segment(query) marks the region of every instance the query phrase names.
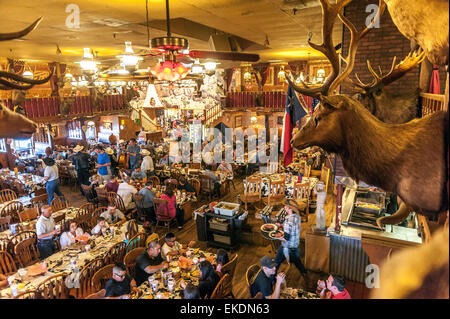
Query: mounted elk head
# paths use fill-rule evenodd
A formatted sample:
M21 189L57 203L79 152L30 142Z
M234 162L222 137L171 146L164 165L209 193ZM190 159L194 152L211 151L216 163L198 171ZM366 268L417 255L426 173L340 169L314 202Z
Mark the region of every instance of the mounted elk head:
M291 140L291 145L295 148L300 149L310 146L319 146L326 151L337 153L342 159L345 170L355 180L379 187L388 192L396 193L409 208L421 213L430 213L435 214L447 209L446 168L446 152L448 140L448 128L447 113L437 112L428 116L402 124L391 124L383 123L374 116L358 101L345 95L334 95L339 84L351 73L359 41L369 31L370 25L360 33L342 13L344 6L352 0L342 1L332 5L328 0L321 0L323 17L322 22L323 45L309 44L313 47L324 53L331 63L333 70L322 87L314 88L296 86L289 76L288 83L299 93L318 98L321 102L318 109L305 125ZM338 56L334 48L331 37L334 21L338 17L350 29L351 37L348 56L343 60L347 66L341 71ZM381 0L378 15L382 13L386 5ZM399 222L395 213L392 220Z
M390 70L387 74L383 74L380 67L380 74L377 74L372 67L370 61L367 60L368 71L373 75L373 82L369 84L364 84L359 78L357 74L355 74L357 81L356 83L349 78L345 79L346 82L351 84L354 89L358 92L357 98L372 114L385 123L404 123L414 119L417 115L417 109L419 94L419 89L408 93L395 95L388 92L384 87L399 79L413 68L422 62L425 57L425 53L411 52L401 63L395 64L396 58L395 56Z
M11 112L7 107L0 105L0 120L4 123L8 123L8 125L0 125L0 138L29 138L36 131L37 125L33 122L25 117L17 113ZM9 90L13 89L20 90L27 90L38 84L42 84L48 81L52 77L54 69L52 69L47 77L40 79L31 79L25 78L17 74L4 71L0 71L0 89L5 90ZM0 33L0 41L10 40L20 38L26 35L36 28L42 19L40 18L26 28L20 31L11 33Z

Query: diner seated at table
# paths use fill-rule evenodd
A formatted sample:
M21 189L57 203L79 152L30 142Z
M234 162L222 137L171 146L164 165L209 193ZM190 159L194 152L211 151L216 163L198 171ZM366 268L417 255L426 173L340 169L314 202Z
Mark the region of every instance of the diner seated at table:
M199 288L191 283L187 283L186 287L184 289L183 298L186 299L201 299L200 292Z
M102 235L106 233L110 227L108 223L105 219L104 217L99 216L97 219L97 225L91 230L91 234L94 235Z
M250 287L251 297L253 298L258 292L262 293L264 299L279 299L280 292L285 286L285 273L277 273L277 265L274 258L267 256L262 256L260 264L261 264L261 268L258 273L253 276L250 280Z
M43 205L41 208L41 215L38 219L36 225L37 242L37 246L39 253L41 259L45 259L54 253L55 249L55 244L53 236L61 233L61 230L58 226L57 228L54 220L52 216L52 208L48 205Z
M117 192L118 195L120 195L124 203L126 209L129 210L134 208L136 203L132 202L132 195L138 193L137 189L132 185L130 183L130 177L124 176L123 181L121 184L120 182Z
M77 242L79 242L86 245L87 241L79 241L79 240L75 238L78 236L85 235L89 238L89 234L85 233L82 228L78 227L77 222L73 220L66 223L66 225L67 229L62 233L60 237L60 241L61 249L63 249L66 247L76 243Z
M164 261L161 255L161 244L156 240L152 240L149 244L146 250L136 259L135 272L135 279L138 286L139 286L148 279L149 276L165 268L168 268L168 262Z
M194 241L190 241L188 245L183 245L176 241L176 237L175 234L171 233L167 233L165 236L165 242L161 250L161 254L163 258L163 259L167 259L167 255L171 257L176 256L181 253L188 248L190 248L194 246L196 242Z
M214 191L219 198L221 197L220 192L221 185L220 180L220 179L212 170L212 166L210 165L206 165L206 169L203 174L209 177L214 183Z
M113 175L111 180L105 185L107 192L112 192L117 193L118 187L119 187L118 178L117 176Z
M199 263L199 268L200 276L198 288L200 293L200 298L204 299L206 295L209 298L220 280L219 275L215 271L212 265L209 261L205 260ZM184 288L188 285L182 280L180 283L181 288L186 289Z
M170 218L176 218L177 220L178 225L178 229L182 229L182 227L184 223L184 212L176 203L176 197L173 190L174 186L171 184L169 184L163 194L161 195L161 199L167 201L167 214L168 214ZM161 204L160 208L162 209L163 207Z
M90 182L90 186L94 188L99 186L101 184L101 180L100 175L96 174L92 176L91 175Z
M131 291L137 292L136 281L130 277L127 273L125 265L122 263L116 263L113 269L112 274L112 278L107 281L105 287L106 292L105 295L105 299L129 299Z
M108 206L107 211L106 211L99 215L101 216L99 217L103 217L108 224L115 224L121 221L125 221L126 219L124 213L117 209L115 205L110 203Z
M195 190L193 186L188 182L184 176L181 176L179 180L179 184L177 185L177 189L186 191L186 192L191 194L195 194Z
M318 280L316 292L319 294L321 299L351 299L351 296L345 288L345 284L346 282L344 277L333 274L330 274L326 281Z
M227 251L223 249L218 249L216 256L216 263L215 268L216 272L221 273L222 266L228 263L229 261L229 257Z
M136 166L135 169L132 174L131 177L135 182L144 183L147 181L147 176L145 172L141 171L141 167L140 166Z
M217 170L226 174L233 174L233 170L231 164L226 162L224 159L219 166L218 165Z
M167 154L166 154L159 160L158 165L161 166L168 166L169 164L169 159Z
M151 222L154 226L156 223L156 218L153 201L155 194L153 191L153 185L152 181L147 181L144 187L140 190L138 194L143 197L142 203L144 211L145 211L146 219L151 221Z

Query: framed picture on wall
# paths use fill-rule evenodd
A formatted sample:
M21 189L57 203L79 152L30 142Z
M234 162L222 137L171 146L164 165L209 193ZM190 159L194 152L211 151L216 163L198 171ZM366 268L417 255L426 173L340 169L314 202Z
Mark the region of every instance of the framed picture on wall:
M241 127L242 125L242 116L236 116L235 119L235 125L236 129L237 127Z
M278 125L282 125L283 123L283 117L282 116L278 116L277 119L277 123Z
M108 131L112 130L112 122L103 122L103 126L104 130L108 130Z

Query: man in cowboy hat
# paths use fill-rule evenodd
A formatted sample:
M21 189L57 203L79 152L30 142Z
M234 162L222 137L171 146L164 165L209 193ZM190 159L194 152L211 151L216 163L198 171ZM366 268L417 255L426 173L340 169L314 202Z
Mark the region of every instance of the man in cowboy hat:
M84 192L81 186L82 184L85 185L90 185L89 178L90 155L85 152L83 152L84 147L80 145L77 145L73 150L75 154L72 158L72 163L75 167L75 169L77 173L77 179L78 183L80 186L80 190L82 195L85 196Z
M286 258L298 268L302 276L306 275L307 271L300 259L299 247L300 241L300 231L301 219L299 215L301 210L304 209L305 203L290 199L285 199L283 202L285 210L287 214L283 225L284 237L280 238L283 244L279 248L276 255L277 271L281 264Z
M111 148L109 147L105 149L105 153L108 155L111 163L111 171L112 175L118 175L118 171L117 166L118 168L118 161L117 163L116 158L114 155L114 150Z
M147 149L143 149L141 152L142 157L143 155L143 160L141 164L141 171L145 172L147 175L148 176L154 175L154 166L152 156L151 158L150 153Z

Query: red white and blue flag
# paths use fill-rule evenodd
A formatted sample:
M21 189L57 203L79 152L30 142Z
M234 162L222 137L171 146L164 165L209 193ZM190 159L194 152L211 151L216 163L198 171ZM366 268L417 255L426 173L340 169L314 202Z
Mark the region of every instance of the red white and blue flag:
M281 141L280 151L283 152L284 166L288 166L293 160L293 149L290 144L292 137L292 132L295 126L300 127L301 120L307 113L307 109L304 108L300 102L295 91L289 86L288 88L286 105L283 128L282 134Z

